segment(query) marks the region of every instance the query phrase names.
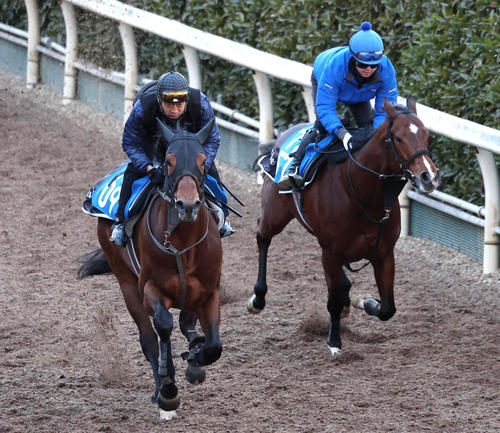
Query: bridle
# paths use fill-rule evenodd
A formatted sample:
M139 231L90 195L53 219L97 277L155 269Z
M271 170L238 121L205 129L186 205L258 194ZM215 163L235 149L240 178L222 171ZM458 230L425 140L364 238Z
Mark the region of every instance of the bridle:
M400 183L405 184L408 179L416 188L416 177L409 167L416 158L423 154L430 154L429 149L421 149L417 151L409 158L406 161L402 159L397 150L394 142L391 129L394 121L398 116L403 115L415 116L415 113L405 110L400 110L394 117L390 118L387 127L387 132L385 142L385 153L388 154L389 148L403 173L383 174L376 171L360 163L354 156L351 149L346 150L350 159L348 165L348 178L350 186L358 205L370 220L378 223L386 221L389 217L390 211L399 192L395 197L386 198L384 191L384 204L385 214L382 218L377 220L370 216L361 203L352 182L351 171L352 162L360 168L375 175L382 181L383 185L394 185Z
M430 154L430 151L426 149L421 149L417 151L409 158L406 161L401 158L395 146L391 130L394 120L401 115L415 116L415 113L407 110L401 110L393 117L389 119L385 143L385 153L387 156L389 148L403 173L382 174L361 164L354 156L351 149L346 150L349 156L348 169L348 181L358 206L367 217L373 222L379 224L376 242L370 259L363 265L356 269L352 269L348 263L346 266L351 272L358 272L374 260L377 252L380 241L384 223L389 219L391 210L400 193L408 180L416 187L416 177L409 167L416 158L423 154ZM372 217L362 204L356 192L352 181L351 172L352 162L360 168L378 177L382 183L382 187L384 203L384 217L377 219Z
M163 170L165 177L162 190L158 188L148 207L146 214L146 220L148 232L155 245L164 253L175 256L181 285L181 296L180 309L182 310L185 301L187 288L182 264L181 255L185 253L204 241L208 234L209 222L209 212L206 212L206 227L202 236L192 244L180 250L175 247L170 239L172 233L179 223L176 207L178 201L174 195L180 180L185 176L190 176L196 181L198 193L203 206L205 199L204 188L206 176L206 169L202 174L197 168L195 173L185 167L179 167L178 163L172 172L168 175L168 162L163 163ZM152 231L150 217L151 211L153 204L159 197L167 202L168 221L164 233L164 238L163 243L158 240ZM174 141L171 141L169 148L170 148Z

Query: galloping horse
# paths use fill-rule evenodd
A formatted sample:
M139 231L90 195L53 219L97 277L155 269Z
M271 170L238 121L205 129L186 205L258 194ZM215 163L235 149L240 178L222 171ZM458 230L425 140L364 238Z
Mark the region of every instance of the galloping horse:
M317 239L322 251L322 261L328 289L328 301L327 306L330 316L329 334L327 342L332 355L339 355L341 348L340 325L341 313L348 314L351 301L349 294L351 284L344 271L343 266L350 268L350 264L365 258L372 264L380 299L353 300L352 306L360 308L384 321L390 319L396 312L393 290L395 269L394 248L400 233L400 212L397 196L408 179L420 192L431 192L439 185L439 175L427 149L428 141L428 132L416 114L416 102L411 96L407 101L407 107L393 106L386 100L383 107L388 116L375 132L374 136L353 156L350 151L347 160L338 165L324 164L319 168L315 181L303 190L303 206L296 205L289 194L280 194L277 185L267 176L262 186L261 213L258 220L257 239L259 254L258 278L254 288L254 295L248 300L247 307L250 313L258 313L265 307L267 254L272 238L283 230L294 217ZM298 126L284 132L276 141L275 152Z
M102 218L98 219L97 232L102 251L87 258L79 273L80 277L112 271L117 279L127 307L139 330L140 342L144 355L151 365L155 381L155 391L151 401L159 403L160 418L168 419L176 415L174 411L181 403L175 383L175 369L172 357L170 336L173 328L173 317L168 309L175 308L181 310L179 318L180 328L189 345L189 353L182 355L187 361L186 377L190 383L201 383L205 378L204 366L211 364L221 356L222 348L219 333L220 310L219 289L222 261L222 245L216 221L205 203L203 186L206 175L205 162L206 158L202 146L213 127L213 121L196 134L185 132L174 133L157 119L161 133L168 144L164 167L165 179L163 190L156 191L144 214L136 223L133 234L126 248L119 247L109 240L111 233L111 221ZM197 317L205 335L195 331ZM149 315L153 318L154 330Z

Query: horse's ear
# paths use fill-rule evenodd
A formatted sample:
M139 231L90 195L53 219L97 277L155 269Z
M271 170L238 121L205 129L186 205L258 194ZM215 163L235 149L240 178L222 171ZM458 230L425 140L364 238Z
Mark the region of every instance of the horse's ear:
M397 110L394 107L388 100L387 98L384 98L384 109L385 111L391 119L397 114Z
M174 136L174 133L165 125L163 123L158 117L156 117L157 125L166 141L169 143L171 142Z
M414 97L412 96L408 96L406 101L407 107L410 111L416 114L416 101Z
M213 128L215 124L215 119L213 119L195 135L201 144L204 144L205 142L208 138L211 133Z

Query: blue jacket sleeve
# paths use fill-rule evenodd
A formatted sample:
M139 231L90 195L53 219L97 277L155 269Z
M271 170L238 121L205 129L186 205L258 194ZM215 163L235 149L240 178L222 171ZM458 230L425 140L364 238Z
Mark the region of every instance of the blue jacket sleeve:
M342 125L337 113L337 104L339 97L340 90L343 78L345 74L343 62L338 62L334 60L327 63L319 80L316 98L316 110L318 118L328 133L335 134Z
M204 150L207 158L206 163L207 170L211 168L214 160L216 156L220 143L220 134L219 129L216 122L211 133L204 145ZM201 109L201 119L200 119L202 127L203 127L211 121L209 120L215 119L214 113L209 100L202 92L201 95L200 101Z
M144 124L144 114L141 102L138 100L134 106L125 124L122 139L122 147L134 166L138 169L145 172L148 165L153 164L146 155L142 146L146 139L147 133Z
M378 90L375 97L375 112L373 122L373 128L377 129L380 124L386 119L386 113L383 108L385 98L393 104L397 103L397 99L398 93L396 76L394 67L388 58L384 58L387 60L383 62L382 69L379 71L383 85Z

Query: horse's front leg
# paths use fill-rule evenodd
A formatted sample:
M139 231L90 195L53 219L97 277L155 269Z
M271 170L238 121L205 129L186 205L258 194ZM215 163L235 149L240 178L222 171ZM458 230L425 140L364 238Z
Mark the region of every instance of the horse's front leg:
M182 334L185 336L189 346L189 351L187 355L183 354L183 358L186 359L188 364L185 372L185 376L189 383L194 384L199 384L203 383L206 377L205 369L197 364L196 357L196 352L201 350L205 341L205 335L197 331L196 328L197 317L193 314L185 311L181 311L179 317L179 323Z
M205 340L203 345L199 345L192 351L194 356L194 362L199 366L204 366L212 364L220 358L222 351L222 345L219 334L220 308L219 291L215 290L211 295L206 303L197 313L202 329L205 334Z
M160 338L160 355L158 371L161 381L158 397L158 405L161 410L169 412L173 411L179 407L180 403L180 399L177 388L175 384L175 369L172 356L171 343L171 335L173 328L173 316L167 309L161 299L157 299L153 306L154 310L153 321L157 333Z
M342 345L340 334L340 321L342 316L342 312L348 309L350 303L349 294L351 283L343 271L340 261L327 249L323 249L322 259L328 291L328 297L327 308L330 314L330 320L329 333L327 343L331 354L335 356L340 354Z
M374 271L374 274L380 297L380 303L377 307L372 307L373 314L383 321L389 320L396 313L396 309L394 299L394 286L395 266L395 262L393 253L385 253L387 254L381 255L372 262ZM368 305L365 300L365 311L367 311Z

